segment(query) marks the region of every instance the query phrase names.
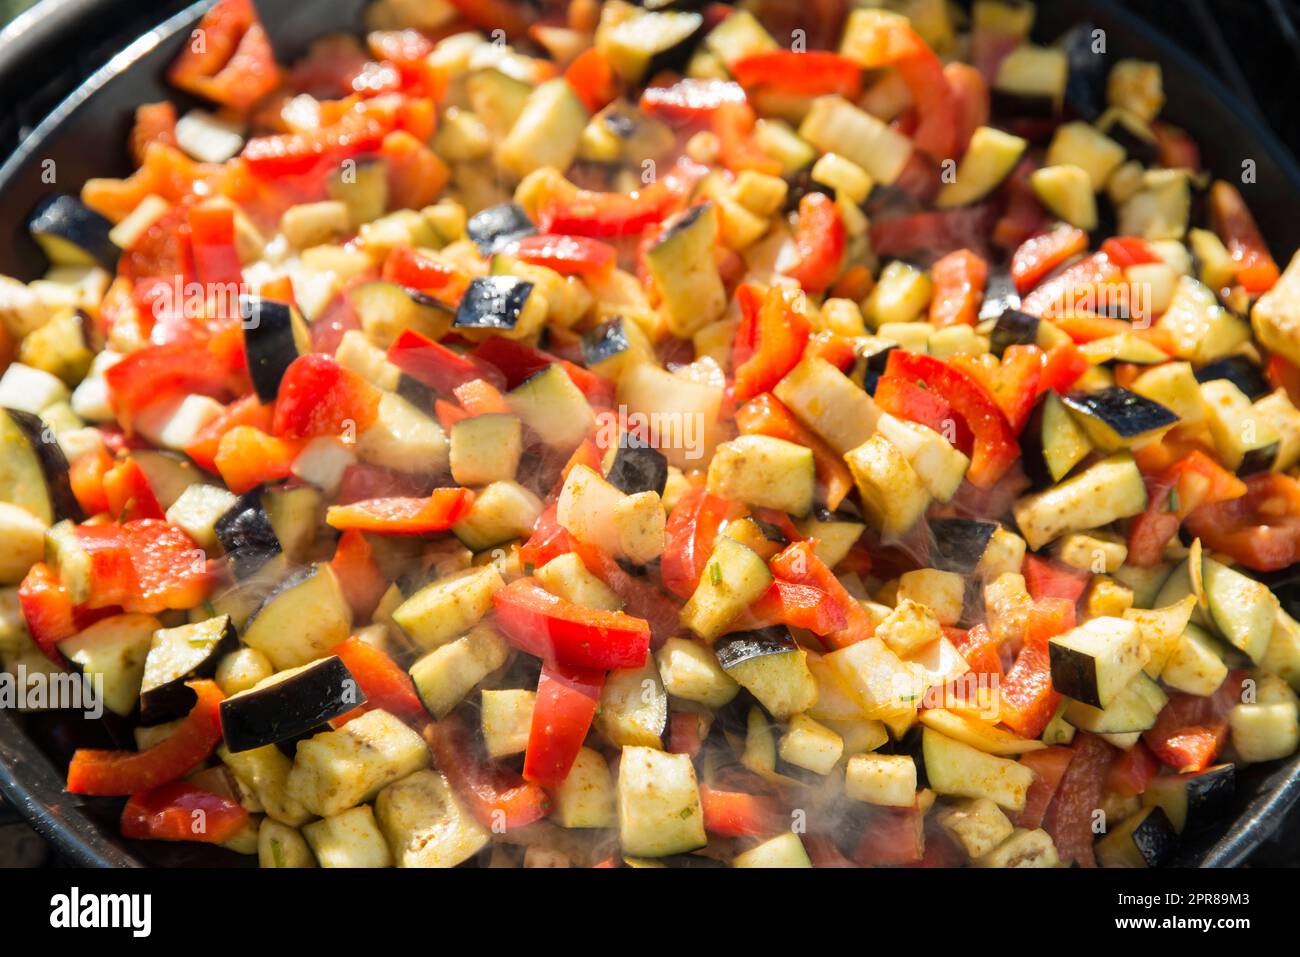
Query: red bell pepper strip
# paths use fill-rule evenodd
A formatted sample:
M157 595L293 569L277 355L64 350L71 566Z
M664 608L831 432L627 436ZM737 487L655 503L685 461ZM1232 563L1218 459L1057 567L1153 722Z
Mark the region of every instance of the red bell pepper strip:
M113 524L75 526L73 532L88 559L89 595L84 604L88 608L109 608L121 605L132 598L139 588L131 552L122 528Z
M1225 501L1204 504L1187 516L1185 522L1187 529L1213 551L1228 555L1241 564L1256 571L1273 571L1285 568L1300 560L1300 482L1282 473L1260 473L1245 479L1245 495Z
M69 481L72 492L84 514L89 517L108 512L110 505L104 487L104 477L114 465L114 459L103 446L97 446L94 451L82 455L71 463L69 471Z
M743 402L761 393L769 391L799 362L811 331L811 325L798 306L799 294L791 289L773 285L762 295L751 285L741 285L736 294L742 318L733 343L733 367L735 371L734 399Z
M811 449L820 496L827 508L834 510L853 489L853 479L843 460L825 441L802 425L770 392L762 392L736 410L735 419L737 427L742 434L758 434L787 440Z
M395 209L418 209L433 203L450 180L451 171L441 157L410 132L400 129L385 134L378 153L386 163L389 192L389 207Z
M177 116L175 105L168 101L142 104L136 108L129 140L131 155L137 166L144 164L149 144L157 142L175 148L179 148L175 135Z
M1106 238L1099 249L1111 261L1122 268L1127 268L1134 265L1148 264L1161 262L1160 258L1153 250L1144 238L1135 236L1119 236Z
M171 344L147 347L130 353L104 373L113 407L122 426L129 431L134 416L147 406L167 397L183 394L200 394L218 397L230 389L232 370L230 365L202 342L179 342Z
M770 797L742 792L717 789L701 783L699 790L705 829L710 833L725 837L757 837L775 833L781 826L779 805Z
M220 703L225 697L215 683L207 679L186 683L196 696L196 703L182 723L165 739L150 749L141 752L85 749L76 750L70 763L66 788L70 793L103 796L131 795L158 787L184 775L209 756L221 740Z
M237 291L242 279L242 267L235 242L234 206L202 204L190 207L187 215L191 241L191 250L198 280L206 287L225 287Z
M330 650L329 654L340 658L364 695L366 701L356 709L332 721L333 727L339 727L370 710L384 710L406 722L421 727L429 718L406 670L397 665L387 654L356 636L352 636Z
M475 379L454 388L453 394L460 406L471 416L500 413L509 414L511 410L509 404L499 390L485 379Z
M203 38L203 43L189 42L167 71L168 80L177 87L243 113L275 89L279 82L279 73L269 40L250 0L221 0L203 16L194 34Z
M981 126L987 125L990 111L990 97L988 84L981 73L974 67L959 61L946 63L943 69L944 77L952 93L957 121L956 156L966 153L972 134Z
M242 494L263 483L287 478L291 473L292 463L301 450L303 441L279 438L247 425L237 425L221 437L214 460L215 470L233 493Z
M1160 166L1172 169L1178 168L1198 170L1203 168L1199 147L1193 139L1182 129L1169 123L1159 121L1151 123L1151 128L1156 137L1159 154L1158 162Z
M536 784L525 780L514 770L498 762L486 759L476 752L468 730L459 716L454 714L437 722L429 722L422 732L433 754L435 765L446 775L451 786L480 824L497 832L524 827L545 817L551 810L550 801L544 790Z
M483 379L498 387L505 386L505 379L497 369L470 356L460 354L410 329L404 329L389 349L387 357L404 372L438 392L447 395L452 395L455 388L475 379Z
M154 614L167 610L186 610L200 605L207 597L214 583L208 568L204 552L190 536L180 528L158 520L127 521L120 528L125 547L129 551L137 589L136 593L124 597L121 604L124 611Z
M829 632L823 636L831 647L842 648L870 637L875 629L870 616L863 606L850 595L831 570L815 553L813 542L805 540L792 543L770 561L769 565L774 575L783 580L803 585L810 585L826 593L832 603L840 609L846 621L843 627Z
M665 529L665 545L660 568L662 582L669 591L683 599L688 598L694 593L712 551L717 534L723 522L739 514L740 507L736 504L712 495L702 487L697 487L683 495L668 517Z
M1142 742L1138 742L1135 746L1122 754L1112 766L1107 781L1107 785L1109 789L1127 797L1142 795L1151 781L1160 769L1160 763Z
M1014 663L999 686L999 720L1022 737L1037 738L1050 720L1062 696L1052 688L1051 680L1048 641L1051 635L1038 633L1030 634L1027 627L1025 640Z
M1152 567L1161 561L1165 548L1177 532L1182 520L1202 505L1213 505L1242 497L1247 493L1247 484L1224 468L1198 448L1160 473L1144 475L1148 494L1148 509L1131 521L1129 528L1129 562L1142 567Z
M1075 751L1068 747L1052 747L1046 749L1028 752L1021 756L1020 763L1034 771L1035 777L1026 794L1025 806L1014 818L1014 823L1021 828L1034 829L1041 827L1049 807L1066 772L1075 755Z
M1040 392L1039 384L1044 361L1042 352L1036 345L1011 345L1005 350L1000 361L990 353L976 355L962 354L952 357L949 363L980 383L1001 409L1012 431L1018 435L1028 421Z
M1017 291L1024 295L1037 286L1048 274L1071 258L1087 250L1088 238L1084 231L1070 226L1061 226L1032 237L1021 244L1013 253L1011 271Z
M108 514L120 521L150 518L161 519L166 516L144 472L135 460L129 458L112 465L105 473L103 479L103 493L106 501Z
M1254 294L1265 292L1275 284L1280 275L1279 269L1258 229L1253 216L1237 188L1226 181L1218 180L1211 187L1209 196L1210 216L1213 229L1223 241L1237 266L1236 281L1248 292Z
M1266 368L1266 373L1270 383L1276 389L1283 389L1294 405L1300 406L1300 369L1285 358L1279 355L1274 354L1269 356Z
M809 192L800 200L798 221L794 241L799 257L795 265L785 269L785 273L799 282L804 291L813 294L821 294L831 285L840 271L847 242L847 233L839 209L834 200L820 192Z
M353 529L342 532L330 565L353 612L355 621L369 619L390 584L374 560L370 544L362 532Z
M1093 828L1096 811L1100 807L1108 771L1117 754L1116 750L1100 738L1090 733L1080 732L1073 743L1074 756L1064 774L1045 823L1046 830L1052 836L1062 863L1073 862L1084 868L1096 867L1093 845L1095 834Z
M705 123L716 109L725 104L743 104L748 100L745 91L738 83L729 80L685 78L669 86L651 85L643 91L640 101L641 110L674 126L682 126Z
M1126 284L1123 270L1105 255L1099 252L1086 257L1063 270L1037 287L1022 299L1021 310L1029 314L1053 320L1077 342L1084 342L1130 330L1145 338L1164 333L1163 329L1136 326L1125 320L1096 315L1096 310L1103 306L1107 309L1126 309L1129 305L1130 286ZM1067 322L1094 323L1087 338L1075 334Z
M472 358L495 367L505 374L507 387L513 388L528 377L552 364L560 365L573 383L594 406L609 406L613 404L614 386L610 381L578 364L521 342L493 336L476 347L471 354Z
M120 821L121 836L131 839L192 842L220 844L232 838L248 825L251 815L236 801L183 781L174 781L151 790L132 795L123 810Z
M822 637L844 629L849 622L845 611L826 591L811 585L794 583L778 579L746 610L729 630L754 630L778 624L805 629Z
M953 325L975 325L977 319L987 277L987 264L984 259L966 248L947 254L934 263L931 270L934 288L929 309L929 318L932 325L941 328Z
M471 277L452 266L406 247L399 247L391 252L385 261L382 273L382 278L427 294L449 305L457 305L471 282Z
M1035 599L1048 598L1057 598L1076 603L1082 595L1092 577L1090 573L1052 559L1030 554L1025 557L1022 569L1030 596Z
M215 460L222 437L233 428L240 425L251 426L263 432L270 432L273 410L271 406L262 404L255 394L251 394L228 405L223 414L203 428L185 449L186 454L201 467L210 472L217 472Z
M371 425L377 417L380 392L358 374L343 368L330 357L310 352L294 360L286 370L281 382L272 423L272 434L282 438L308 438L319 435L339 435L349 428L358 435Z
M513 254L525 262L548 267L564 275L588 276L603 273L612 267L616 258L616 249L608 244L592 238L550 234L528 236L520 239L515 246Z
M523 767L524 779L549 787L558 787L568 775L587 735L596 712L605 678L603 671L581 668L573 668L544 663L540 674Z
M756 112L747 104L724 103L715 109L710 117L710 125L718 140L718 161L733 174L748 169L769 175L779 175L781 171L780 162L759 148L752 137L757 119Z
M531 574L554 558L573 550L573 541L567 530L558 524L556 517L556 507L553 503L540 514L534 524L532 535L520 548L519 558L526 575Z
M893 867L909 865L919 861L924 857L925 836L924 831L925 817L918 807L882 807L871 806L866 814L861 836L851 855L853 861L862 867Z
M577 95L589 113L594 114L610 103L618 94L618 87L615 75L607 57L598 48L592 47L579 54L565 70L564 78Z
M445 531L466 516L473 504L474 494L471 490L462 488L442 488L433 490L427 498L393 497L371 499L350 504L329 506L325 519L330 526L342 530L354 530L383 535L422 535Z
M625 613L637 619L644 619L650 626L652 647L656 649L680 628L678 609L663 591L648 580L628 573L609 555L597 547L574 540L572 548L590 572L595 575L623 601Z
M67 661L57 649L58 642L77 633L78 625L74 617L74 605L57 572L43 562L36 562L20 584L18 594L20 608L33 641L45 656L61 667L67 667Z
M827 51L804 51L773 50L747 55L728 64L728 68L734 78L746 89L760 87L785 94L799 96L837 95L855 100L862 88L862 67L847 57Z
M1142 740L1160 761L1179 772L1200 772L1212 764L1227 740L1228 730L1227 713L1242 700L1244 671L1232 671L1212 696L1200 696L1179 692L1173 693L1158 716L1154 726L1143 733Z
M1007 471L1019 456L1020 450L1014 434L998 405L982 386L963 372L936 358L895 349L890 352L885 375L909 379L914 382L922 382L939 393L965 421L974 436L971 465L967 475L968 482L988 489Z
M955 414L949 402L936 392L912 380L886 374L878 380L874 399L880 409L896 417L923 425L945 436L952 435L954 445L968 455L973 445L973 436L963 420Z
M703 168L683 158L671 169L645 188L629 193L614 193L579 189L544 197L538 212L538 223L542 232L602 238L640 234L646 227L660 223L671 212L683 206L703 172Z
M805 358L822 358L843 372L848 372L856 362L857 355L853 341L849 337L825 330L814 334L810 338L804 352Z
M1043 357L1043 363L1038 385L1039 396L1050 390L1063 394L1068 391L1091 365L1073 342L1065 342L1052 347Z
M516 579L494 595L497 626L516 647L539 658L572 667L593 669L636 668L645 664L650 642L650 629L647 621L623 613L587 608L549 593L531 577Z

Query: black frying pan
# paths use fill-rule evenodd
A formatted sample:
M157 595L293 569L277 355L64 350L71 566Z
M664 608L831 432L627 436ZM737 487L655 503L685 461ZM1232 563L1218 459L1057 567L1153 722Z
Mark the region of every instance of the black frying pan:
M26 217L40 197L54 188L74 190L88 177L129 173L125 143L135 105L165 98L185 100L162 82L161 76L210 0L181 9L174 0L46 0L0 35L0 101L7 105L0 136L13 136L28 122L22 113L43 112L41 94L58 85L60 75L88 73L97 46L114 43L107 53L123 50L82 84L27 136L0 169L0 261L0 273L30 279L45 270L44 259L26 234ZM1203 66L1111 0L1055 0L1040 5L1037 35L1050 40L1080 20L1089 19L1105 31L1109 57L1135 56L1159 61L1163 65L1168 103L1163 116L1189 130L1200 145L1206 165L1218 175L1235 178L1246 158L1256 162L1256 183L1241 188L1274 250L1284 263L1300 243L1300 168L1259 117ZM0 790L70 861L88 866L227 864L250 860L213 848L123 841L115 829L121 801L80 798L63 793L63 767L77 746L129 746L128 730L105 720L94 725L65 715L18 716L0 711ZM1235 866L1272 833L1300 795L1300 758L1247 769L1239 775L1236 815L1215 831L1185 843L1181 863L1194 866ZM311 39L331 30L359 28L362 0L258 0L257 4L281 59L299 54ZM42 163L54 160L57 186L42 182ZM119 38L85 44L84 36Z

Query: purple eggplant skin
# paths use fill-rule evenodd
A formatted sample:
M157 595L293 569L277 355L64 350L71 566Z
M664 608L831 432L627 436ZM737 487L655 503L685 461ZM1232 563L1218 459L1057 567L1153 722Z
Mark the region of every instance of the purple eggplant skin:
M67 519L77 522L83 521L85 516L71 488L69 473L69 464L53 433L39 416L29 412L7 408L3 410L19 430L39 463L44 477L52 515L52 523Z
M229 750L235 753L269 745L299 740L320 730L328 730L328 722L353 710L367 700L345 663L337 655L318 660L279 681L232 696L221 703L221 717L224 740Z
M483 256L488 257L505 249L518 240L537 233L537 227L522 206L512 202L507 202L480 211L469 219L466 226L467 235Z
M187 682L213 677L222 658L237 649L239 644L238 635L228 615L223 615L220 634L205 650L200 660L193 663L182 673L169 676L170 680L153 687L142 687L140 697L140 717L143 724L152 725L186 715L193 707L196 699L193 691L187 687ZM206 621L185 627L188 628L206 625ZM159 640L155 633L155 643Z

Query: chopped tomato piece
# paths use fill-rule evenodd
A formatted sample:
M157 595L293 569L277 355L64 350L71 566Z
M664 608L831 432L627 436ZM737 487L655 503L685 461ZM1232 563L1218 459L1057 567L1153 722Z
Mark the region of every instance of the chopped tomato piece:
M1014 817L1014 823L1021 828L1035 829L1041 827L1052 800L1075 754L1074 749L1067 747L1052 747L1046 749L1028 752L1020 757L1020 763L1034 771L1035 776L1026 795L1025 807Z
M1002 675L1001 659L998 651L999 643L984 624L979 624L962 633L954 643L958 651L966 661L972 672L979 674Z
M1211 186L1209 198L1211 223L1237 265L1236 281L1248 292L1254 294L1265 292L1275 284L1280 275L1279 269L1258 229L1253 216L1237 188L1226 181L1218 180Z
M685 78L669 86L652 85L646 88L641 97L640 105L645 112L671 124L680 126L706 122L715 110L725 104L744 104L747 99L745 91L738 83L729 80Z
M224 413L203 428L185 449L186 454L201 467L210 472L217 472L216 457L223 436L237 426L250 426L263 432L270 432L273 410L270 405L264 405L254 393L229 404Z
M79 749L73 756L68 770L67 791L74 794L106 796L129 795L153 789L182 777L210 755L221 740L220 704L224 697L215 683L207 679L186 683L196 696L196 702L187 716L171 734L157 745L145 751L126 751Z
M279 82L279 73L270 43L250 0L220 0L203 18L190 41L168 71L168 79L177 87L243 113L275 89Z
M618 86L614 72L606 56L597 47L591 47L579 54L565 71L564 78L573 89L589 113L596 114L618 96Z
M545 590L533 578L525 577L512 582L493 596L498 627L516 647L537 657L572 667L594 669L630 668L644 665L650 641L650 629L647 621L623 613L594 609L572 603Z
M725 837L757 837L775 833L780 827L780 809L775 800L766 796L727 790L720 790L701 783L699 788L705 831Z
M1093 827L1096 811L1100 806L1109 769L1117 754L1116 750L1099 737L1080 731L1072 746L1074 755L1065 772L1045 823L1045 828L1052 836L1062 863L1075 862L1079 867L1091 868L1096 866L1093 844L1095 836Z
M222 286L237 290L242 280L242 267L235 242L234 206L201 204L190 207L187 215L193 259L198 280L207 287Z
M1140 740L1136 745L1121 755L1112 765L1107 781L1108 788L1124 796L1137 796L1145 792L1147 786L1159 771L1160 763Z
M1089 573L1059 561L1030 554L1025 557L1022 569L1030 596L1035 599L1048 598L1057 598L1076 603L1082 595L1092 577Z
M525 753L523 773L526 780L550 787L559 786L568 775L587 735L596 712L605 678L603 671L544 663L539 678L530 731Z
M186 610L200 605L206 598L213 584L207 565L205 553L189 535L180 528L158 520L127 521L120 527L125 546L129 550L138 589L136 593L124 598L121 605L125 611L155 614L165 610Z
M1273 571L1285 568L1300 560L1300 482L1282 473L1260 473L1245 479L1245 494L1228 500L1203 504L1186 517L1186 526L1193 535L1200 537L1207 548L1228 555L1241 564L1257 571Z
M408 131L399 129L388 133L383 139L379 154L386 161L389 187L389 207L396 209L418 209L433 203L450 179L451 171L441 157Z
M272 434L282 438L308 438L319 435L337 435L349 430L357 436L371 425L377 417L380 394L378 390L358 374L343 368L330 357L309 352L294 360L285 372L281 382L272 423Z
M174 781L151 790L132 795L123 810L120 822L121 832L125 838L168 841L185 841L220 844L235 836L248 825L251 816L237 801L183 781Z

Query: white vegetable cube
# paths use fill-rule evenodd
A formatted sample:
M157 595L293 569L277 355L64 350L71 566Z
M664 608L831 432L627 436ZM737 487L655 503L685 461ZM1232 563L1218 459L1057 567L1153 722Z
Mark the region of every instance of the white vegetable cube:
M312 868L317 866L314 855L306 841L297 829L283 824L266 816L261 822L258 831L258 850L259 866L265 868Z
M844 744L842 738L833 730L803 714L792 717L778 744L778 752L781 758L788 763L822 775L829 774L838 762L843 753Z
M522 689L489 690L482 691L481 713L480 717L483 737L488 755L493 758L501 758L523 753L527 746L536 698L535 692Z
M619 554L621 547L619 528L614 519L615 508L627 496L588 466L580 464L569 470L556 506L556 518L559 525L583 542L594 545L611 554Z
M666 517L658 492L644 491L623 498L615 504L612 517L619 541L618 552L636 564L645 564L660 556L664 550Z
M906 755L886 755L867 752L853 755L848 761L845 777L845 793L851 799L876 805L892 807L910 807L915 804L917 795L917 771L913 759Z
M757 507L774 509L796 515L803 515L811 510L815 489L815 474L812 450L796 443L763 435L743 435L717 447L708 469L708 488L711 493Z
M640 668L614 669L607 674L593 726L607 741L619 747L636 746L661 747L668 716L668 696L661 679L657 662L654 657L648 655L646 664Z
M515 539L528 537L543 508L541 500L531 491L514 480L500 480L479 490L469 512L453 526L453 533L472 551L482 551Z
M897 594L899 601L911 600L927 607L942 625L955 626L961 618L964 600L965 580L958 574L931 568L909 571L900 576Z
M432 770L421 770L390 784L380 792L374 805L379 825L394 855L396 866L403 868L447 868L456 866L483 849L491 840L491 833L462 805L442 773Z
M707 642L717 638L740 613L762 595L772 582L772 576L767 564L757 553L733 539L724 535L718 537L695 591L681 611L681 623Z
M889 741L889 734L883 722L872 719L855 719L845 720L823 719L825 724L841 736L844 746L844 754L850 756L862 753L875 751L884 745Z
M369 800L386 785L427 766L430 760L428 749L420 735L396 717L382 710L372 710L336 730L322 733L299 743L286 788L288 795L319 816L328 817Z
M975 576L982 580L993 580L1005 573L1018 572L1022 568L1027 546L1023 538L1000 525L993 533L975 571Z
M1242 760L1253 763L1273 760L1292 755L1300 742L1300 724L1297 719L1297 707L1294 701L1279 701L1274 703L1240 704L1233 708L1229 715L1233 747Z
M669 638L660 649L656 657L663 686L670 695L713 707L720 707L734 698L740 687L720 666L711 650L696 642L683 638Z
M987 798L973 798L959 801L939 812L938 819L940 826L960 844L971 858L982 857L1011 837L1015 829L1013 824L996 804Z
M732 866L738 868L765 868L774 869L811 868L812 864L798 835L793 832L785 832L735 856L732 861Z
M295 458L291 468L292 475L328 493L336 491L346 470L355 463L356 457L351 448L334 436L317 436L306 443Z
M511 480L515 478L523 446L522 423L517 416L502 414L477 415L456 423L450 429L450 466L455 482L467 486L478 486L501 480Z
M552 820L563 828L610 828L617 824L615 791L609 767L605 759L599 752L587 747L582 747L569 773L553 793L555 804Z
M191 109L176 121L175 134L177 143L187 154L203 163L223 163L238 154L244 145L242 126L200 109Z
M845 454L861 445L869 439L881 414L871 397L836 367L824 359L818 357L803 360L777 384L773 391L777 397L802 423L828 442L838 453Z
M996 848L974 862L976 867L1007 868L1056 868L1060 863L1058 854L1051 836L1043 828L1032 830L1017 828L1011 836Z
M166 512L166 520L185 531L195 542L211 554L218 552L220 548L215 529L216 522L236 503L237 498L227 490L216 485L197 484L187 487Z
M833 669L858 702L865 716L883 719L914 715L924 688L919 667L901 660L880 638L872 637L826 655L823 660Z
M37 414L52 404L69 399L68 389L59 378L47 372L12 361L0 377L0 406Z
M45 552L45 539L46 527L42 521L21 507L5 502L0 502L0 538L4 543L4 549L0 556L0 584L13 584L21 582L33 564L42 560Z
M434 649L411 666L410 674L421 700L430 713L440 719L448 715L480 681L505 663L509 656L509 646L491 625L480 624L463 637Z
M627 747L621 753L617 786L620 841L624 853L636 857L659 857L698 849L707 843L698 786L691 758L685 754L672 754L646 747Z
M157 402L145 409L135 420L135 426L138 431L157 446L181 452L195 440L200 432L224 413L225 407L214 399L200 395L187 395L182 398Z
M367 804L325 818L307 825L302 829L302 833L322 868L384 868L393 866L393 859L387 843L376 822L372 808Z
M877 431L887 439L903 454L931 495L943 503L949 501L958 489L970 464L969 459L959 451L941 434L923 425L882 414L877 424Z
M568 552L551 560L534 572L536 579L551 593L577 604L592 608L608 610L620 610L624 602L603 581L590 572L576 553Z
M929 490L902 452L883 435L877 434L844 455L860 493L865 517L886 539L901 537L920 519L931 501Z
M876 627L875 636L883 641L896 654L904 657L936 641L943 636L941 622L930 606L910 597L903 597L901 580L898 605Z
M1027 792L1036 775L1029 767L1013 760L992 755L926 728L922 738L924 761L929 787L937 793L965 797L986 797L1007 810L1019 811L1024 808Z

